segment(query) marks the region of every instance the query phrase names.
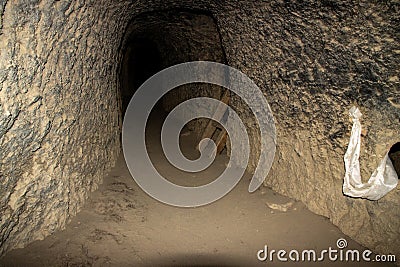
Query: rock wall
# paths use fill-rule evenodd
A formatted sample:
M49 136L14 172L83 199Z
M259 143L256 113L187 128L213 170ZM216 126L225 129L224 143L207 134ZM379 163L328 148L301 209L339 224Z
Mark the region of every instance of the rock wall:
M342 195L341 188L344 171L343 161L351 126L347 111L353 105L359 106L364 115L362 123L365 128L361 157L362 175L367 179L389 148L400 140L399 39L399 4L393 1L371 3L367 1L353 3L349 1L334 2L327 0L303 2L299 1L225 1L221 3L202 1L90 1L0 1L0 156L1 194L0 213L0 254L45 236L63 227L70 217L76 213L89 192L95 189L104 174L113 164L119 151L119 138L121 123L119 76L124 40L128 35L131 22L155 12L175 9L207 13L214 18L217 25L224 55L211 55L210 60L223 60L247 74L263 90L275 116L277 131L277 151L273 167L264 184L279 192L302 201L313 211L327 217L344 232L362 244L380 253L395 253L400 259L400 191L399 187L379 201L352 199ZM253 120L242 102L233 97L232 104L250 128L250 142L254 145L249 171L256 167L258 132L253 126ZM201 32L192 31L184 35L176 35L163 47L167 50L167 44L178 47L191 47L188 37L198 38ZM178 53L169 54L168 64L186 59L196 60L195 53L188 51L188 58L179 58ZM139 28L152 26L145 19ZM189 96L177 94L176 98Z
M110 10L100 3L79 1L3 1L3 9L0 42L0 181L0 255L11 248L20 247L34 240L41 239L64 226L70 217L76 214L89 192L95 190L106 171L112 167L120 150L119 137L120 123L117 99L118 87L115 62L119 41L113 37L121 22L118 13L118 9Z
M362 142L361 163L363 176L366 181L393 144L400 140L399 71L398 13L399 5L394 3L336 3L327 1L303 3L299 1L289 3L276 1L269 4L254 2L241 7L225 5L218 18L229 64L247 74L262 88L275 116L277 131L277 152L273 167L265 182L266 185L281 193L303 201L312 211L327 217L345 233L364 245L380 252L400 254L400 188L398 187L378 202L344 197L341 190L344 173L343 156L347 147L352 123L349 119L348 111L353 104L359 106L363 114L362 123L365 130ZM257 141L257 132L249 130L253 140ZM256 166L254 158L250 166Z

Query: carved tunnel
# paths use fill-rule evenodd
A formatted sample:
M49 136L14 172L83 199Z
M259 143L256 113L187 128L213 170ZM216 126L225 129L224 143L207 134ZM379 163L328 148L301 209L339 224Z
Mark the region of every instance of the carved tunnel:
M397 3L364 1L356 4L348 0L334 4L330 1L271 1L226 1L222 4L211 1L89 1L69 0L55 1L7 0L0 3L0 254L43 238L62 228L81 208L91 191L95 190L115 163L121 149L120 138L123 114L131 96L140 84L155 72L178 63L196 60L207 60L225 63L245 73L260 87L269 103L276 119L278 145L274 165L264 184L281 194L303 201L311 211L327 217L347 235L376 252L395 253L400 259L400 208L400 191L398 187L378 202L346 198L341 191L344 172L343 159L351 128L348 112L352 105L358 105L364 115L362 123L367 130L363 136L362 159L362 176L368 177L393 144L400 140L398 33L397 17L399 7ZM167 111L181 101L200 94L218 97L222 92L206 86L181 92L175 91L165 98L163 105ZM249 130L250 143L255 144L260 141L252 116L242 102L233 98L230 104L238 110ZM254 170L258 153L255 148L248 170ZM200 121L195 127L203 127Z

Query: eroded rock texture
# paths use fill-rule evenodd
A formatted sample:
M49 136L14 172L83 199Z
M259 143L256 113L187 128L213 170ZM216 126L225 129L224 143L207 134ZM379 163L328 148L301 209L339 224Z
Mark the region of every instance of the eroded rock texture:
M112 36L120 23L117 19L117 10L111 10L104 4L86 4L75 1L11 1L6 3L3 17L2 34L0 38L0 95L1 101L0 112L1 194L0 252L40 239L63 227L70 216L76 214L89 192L95 189L105 173L113 165L119 150L119 135L120 123L117 99L118 86L115 78L116 68L115 61L119 42Z
M352 105L358 105L364 115L362 123L365 128L361 158L362 172L366 180L392 145L400 140L399 37L399 4L395 1L380 2L288 1L224 1L220 3L212 1L79 1L44 1L17 0L0 2L0 156L1 194L0 211L0 255L11 248L20 247L62 228L77 211L90 191L95 189L104 174L113 164L120 148L119 139L121 124L120 66L126 52L124 44L130 34L143 35L144 29L150 29L154 35L145 36L163 45L161 66L188 60L204 59L225 62L248 75L263 91L275 115L277 131L277 151L273 167L264 184L288 196L301 200L313 211L327 217L344 232L362 244L380 253L395 253L400 259L400 191L399 186L379 201L352 199L342 195L341 188L344 171L343 158L351 127L348 112ZM204 16L208 16L216 23L218 35L208 35L201 37L202 31L180 31L177 35L159 36L157 22L164 11L172 35L177 24L188 30L206 17L199 17L199 12ZM240 100L233 98L231 102L249 128L250 142L254 145L249 170L253 170L257 162L258 133L251 115ZM171 22L168 15L176 12L197 13L195 22L185 23L184 14L178 22ZM221 44L209 43L212 48L199 51L195 41L200 38L213 38ZM215 48L219 47L217 54L206 54ZM185 99L188 95L176 96ZM200 44L208 44L203 39Z

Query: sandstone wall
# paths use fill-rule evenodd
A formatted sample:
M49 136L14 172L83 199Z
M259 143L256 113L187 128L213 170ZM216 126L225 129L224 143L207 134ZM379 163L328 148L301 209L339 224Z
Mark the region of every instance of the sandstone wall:
M239 9L234 5L225 5L218 17L229 64L243 71L262 88L275 116L277 131L277 152L273 167L264 184L277 191L303 201L312 211L327 217L345 233L364 245L380 252L400 254L400 188L398 187L378 202L344 197L341 190L344 173L343 156L347 147L352 124L347 113L353 104L359 106L364 116L361 123L368 130L363 138L361 159L362 173L366 182L390 147L400 140L400 115L398 13L399 5L394 3L376 3L362 2L358 4L344 2L336 3L332 1L293 2L289 3L277 1L267 4L254 1ZM254 129L250 134L257 137ZM254 169L255 159L250 164Z
M100 1L40 1L22 0L2 2L3 11L0 40L0 194L0 254L11 248L22 246L34 240L41 239L64 226L70 217L76 214L89 192L95 190L107 170L113 165L120 150L119 138L120 120L117 100L116 57L119 42L117 38L113 38L120 27L121 19L118 15L118 9L110 10Z

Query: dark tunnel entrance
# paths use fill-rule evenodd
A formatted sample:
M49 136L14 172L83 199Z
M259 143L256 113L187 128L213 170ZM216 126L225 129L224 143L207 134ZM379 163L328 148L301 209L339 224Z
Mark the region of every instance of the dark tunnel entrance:
M138 16L128 25L122 47L123 56L120 67L121 113L123 118L130 101L135 92L146 80L159 71L168 67L181 63L193 61L209 61L226 63L226 58L217 24L211 15L197 10L170 10L161 12L151 12ZM146 128L146 143L148 150L154 153L149 155L158 170L173 183L188 186L196 186L208 183L217 177L223 170L225 158L221 158L217 168L212 164L206 178L181 180L182 176L188 177L186 172L177 169L171 165L164 164L167 160L164 155L160 141L161 128L165 117L175 107L186 100L200 96L220 99L225 90L215 85L194 83L181 86L174 89L162 97L151 112ZM197 146L201 136L209 121L205 119L196 119L187 124L181 133L180 140L181 151L187 158L194 159L199 157Z
M122 114L124 114L131 98L140 85L150 77L161 69L161 60L159 51L156 43L145 37L140 37L140 36L133 39L129 42L124 55L122 64L121 83L121 101L122 99L121 108Z
M130 100L135 92L144 81L162 69L181 63L192 61L210 61L226 63L226 58L217 24L211 14L198 10L165 10L167 11L151 12L142 14L131 21L127 28L121 49L123 57L121 61L120 72L121 112L123 117ZM164 109L168 111L184 100L199 95L219 98L221 93L220 88L213 88L214 91L206 86L201 85L197 86L189 86L182 91L176 90L164 96L161 102Z
M391 147L388 153L394 167L399 179L400 179L400 142L397 142Z

